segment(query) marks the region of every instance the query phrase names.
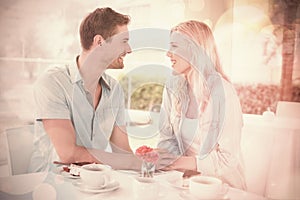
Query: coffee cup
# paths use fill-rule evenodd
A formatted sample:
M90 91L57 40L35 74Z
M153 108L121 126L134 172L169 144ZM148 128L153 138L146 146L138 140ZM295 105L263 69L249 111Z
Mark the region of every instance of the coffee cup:
M110 183L111 179L111 169L107 166L100 164L89 164L81 167L80 172L80 176L83 183L84 184L88 187L93 188L103 188L107 186Z
M223 184L222 180L219 179L214 177L204 176L196 176L191 178L190 179L189 186L189 190L192 195L200 199L212 199L219 198L227 193L228 189L228 185L227 184Z
M135 177L133 183L133 191L134 197L135 199L144 200L150 200L157 199L159 194L159 183L155 179L147 177Z

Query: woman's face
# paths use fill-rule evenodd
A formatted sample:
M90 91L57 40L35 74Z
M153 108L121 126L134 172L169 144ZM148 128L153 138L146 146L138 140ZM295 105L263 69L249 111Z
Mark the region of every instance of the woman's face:
M168 52L167 51L167 55L170 59L172 63L172 67L174 70L176 72L180 74L186 74L190 71L191 67L190 63L185 59L187 59L185 53L186 55L186 45L182 38L178 37L179 36L178 32L177 34L171 33L170 42L170 48Z

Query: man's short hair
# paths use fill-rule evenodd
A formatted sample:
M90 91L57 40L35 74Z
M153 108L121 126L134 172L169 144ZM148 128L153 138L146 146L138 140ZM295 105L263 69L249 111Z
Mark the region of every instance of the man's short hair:
M130 17L128 15L124 15L117 12L108 7L104 8L98 8L88 15L81 23L79 33L80 31L80 39L82 48L86 50L89 50L93 42L93 40L94 36L98 34L102 36L105 40L110 37L116 34L117 26L127 25L130 21Z

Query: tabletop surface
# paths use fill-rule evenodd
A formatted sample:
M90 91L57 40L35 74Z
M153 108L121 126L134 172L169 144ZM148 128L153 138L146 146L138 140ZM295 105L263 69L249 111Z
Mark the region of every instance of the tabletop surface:
M275 116L273 119L264 118L262 115L244 114L243 113L244 124L244 128L247 127L251 126L252 127L262 127L275 129L279 130L283 129L294 130L300 130L300 118L288 118Z
M80 183L80 179L71 179L63 175L52 172L35 173L4 177L0 177L0 199L31 199L35 200L42 199L109 199L134 199L133 186L134 178L139 175L128 171L113 171L112 174L113 179L116 180L119 185L111 191L96 193L83 192L77 187L77 183ZM181 176L181 172L173 171L171 172L167 172L156 174L154 178L159 182L159 193L157 199L195 199L188 193L190 191L179 188L169 180L173 180ZM262 200L266 198L255 194L232 188L229 189L225 199L230 199L232 200L237 199Z

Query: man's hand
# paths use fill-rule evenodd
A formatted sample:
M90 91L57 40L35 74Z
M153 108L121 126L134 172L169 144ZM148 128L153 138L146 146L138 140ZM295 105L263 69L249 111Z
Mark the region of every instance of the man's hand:
M169 171L171 170L175 170L184 172L186 170L191 170L195 171L197 170L196 159L195 157L189 156L177 156L175 160L169 165L162 169L163 170Z

